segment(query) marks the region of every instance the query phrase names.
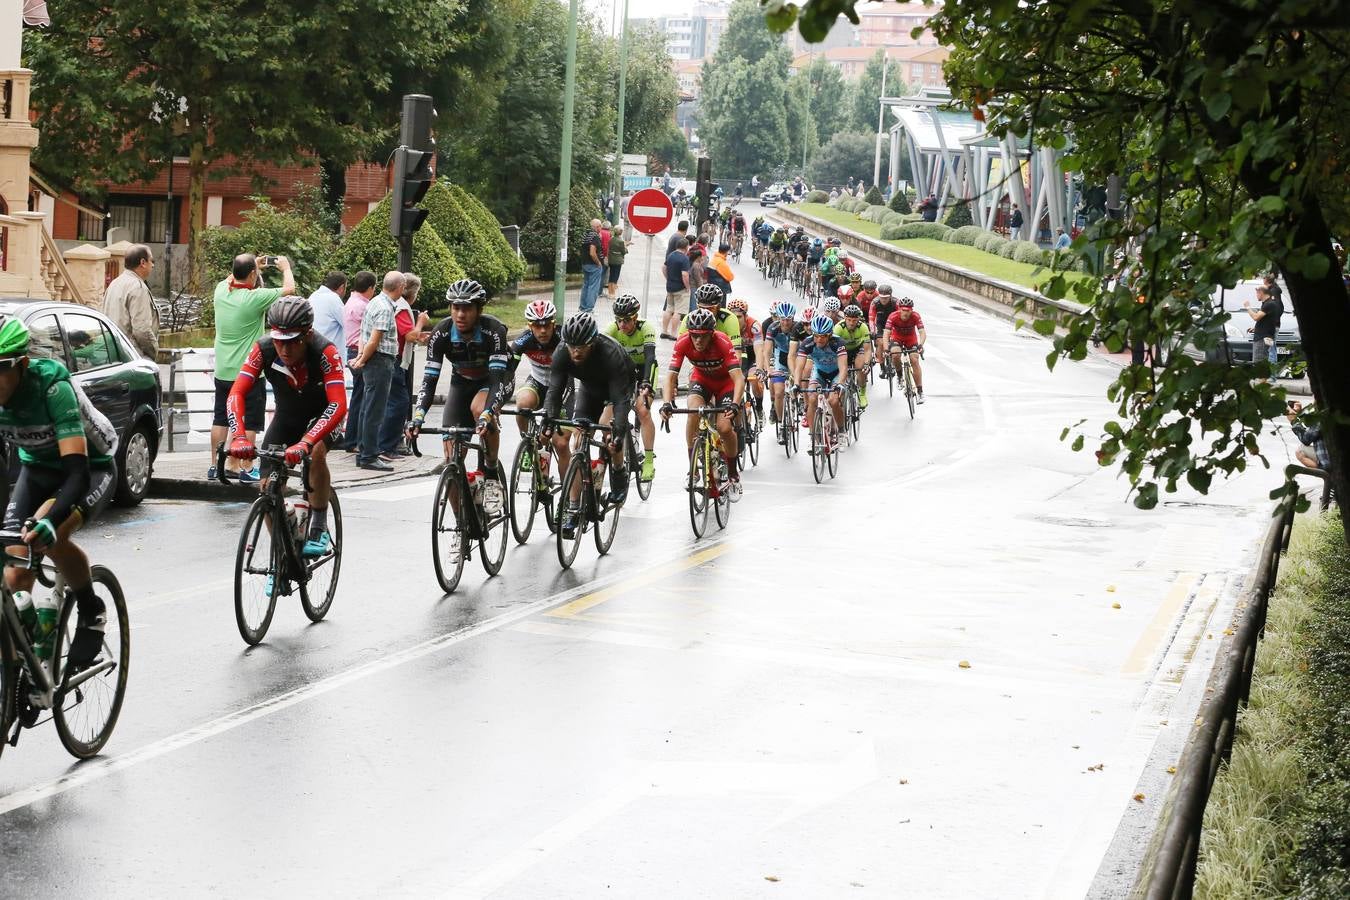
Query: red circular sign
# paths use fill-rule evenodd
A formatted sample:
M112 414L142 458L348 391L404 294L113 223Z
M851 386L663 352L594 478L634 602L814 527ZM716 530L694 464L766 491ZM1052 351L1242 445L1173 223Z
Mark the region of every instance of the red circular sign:
M666 228L672 220L674 211L671 201L662 191L654 188L647 188L637 192L629 199L627 215L628 220L637 231L649 235L656 235Z

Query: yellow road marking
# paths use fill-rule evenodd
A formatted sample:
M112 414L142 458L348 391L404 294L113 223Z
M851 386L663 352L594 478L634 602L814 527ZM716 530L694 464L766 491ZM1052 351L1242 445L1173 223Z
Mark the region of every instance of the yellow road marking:
M1122 669L1122 674L1138 674L1143 672L1155 654L1158 646L1170 628L1180 607L1193 591L1200 576L1196 573L1185 572L1178 575L1174 581L1171 589L1130 653Z
M693 554L687 558L655 567L641 574L576 599L545 613L549 617L575 618L581 613L608 600L637 588L656 582L681 571L700 566L720 556L730 549L730 543L722 543Z

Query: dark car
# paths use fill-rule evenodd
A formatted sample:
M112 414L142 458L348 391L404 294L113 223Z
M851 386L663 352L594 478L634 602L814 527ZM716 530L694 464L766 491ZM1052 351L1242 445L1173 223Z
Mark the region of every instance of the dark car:
M142 356L128 338L99 311L78 304L18 298L0 298L0 314L20 317L30 330L29 356L53 358L65 364L90 401L118 430L116 502L122 505L137 505L146 495L161 433L161 385L157 363ZM12 449L7 454L9 477L4 494L17 475L17 455Z

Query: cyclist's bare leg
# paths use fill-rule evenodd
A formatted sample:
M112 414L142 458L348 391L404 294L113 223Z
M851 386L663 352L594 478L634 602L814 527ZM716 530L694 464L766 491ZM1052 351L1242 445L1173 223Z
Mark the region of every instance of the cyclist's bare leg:
M921 391L923 387L923 379L920 353L911 353L910 360L913 369L915 385L916 389Z
M496 467L497 463L500 437L498 429L490 428L484 432L482 439L485 449L486 463ZM471 413L476 420L482 413L487 406L488 391L484 388L476 394L471 403Z
M698 417L690 415L686 417L686 434L687 450L692 450L698 430ZM700 396L691 392L687 397L686 402L687 409L694 410L702 408L705 404L704 399Z
M540 399L534 388L527 385L520 388L515 394L514 401L518 409L524 411L531 411L537 409L540 404ZM516 420L520 434L523 438L529 427L530 417L517 414Z
M313 449L310 454L309 482L311 488L308 498L312 510L324 511L328 509L331 484L331 473L327 462L328 448L326 442L321 441Z
M639 423L644 451L653 451L656 431L654 422L651 412L651 402L650 395L640 391L635 406L636 413Z

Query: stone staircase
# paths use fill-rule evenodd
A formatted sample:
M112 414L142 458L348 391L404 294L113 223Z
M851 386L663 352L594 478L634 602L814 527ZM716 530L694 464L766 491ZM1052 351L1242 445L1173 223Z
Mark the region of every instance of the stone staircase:
M43 282L53 299L77 303L84 303L76 287L59 249L45 228L41 228L42 241L40 259L40 272Z

